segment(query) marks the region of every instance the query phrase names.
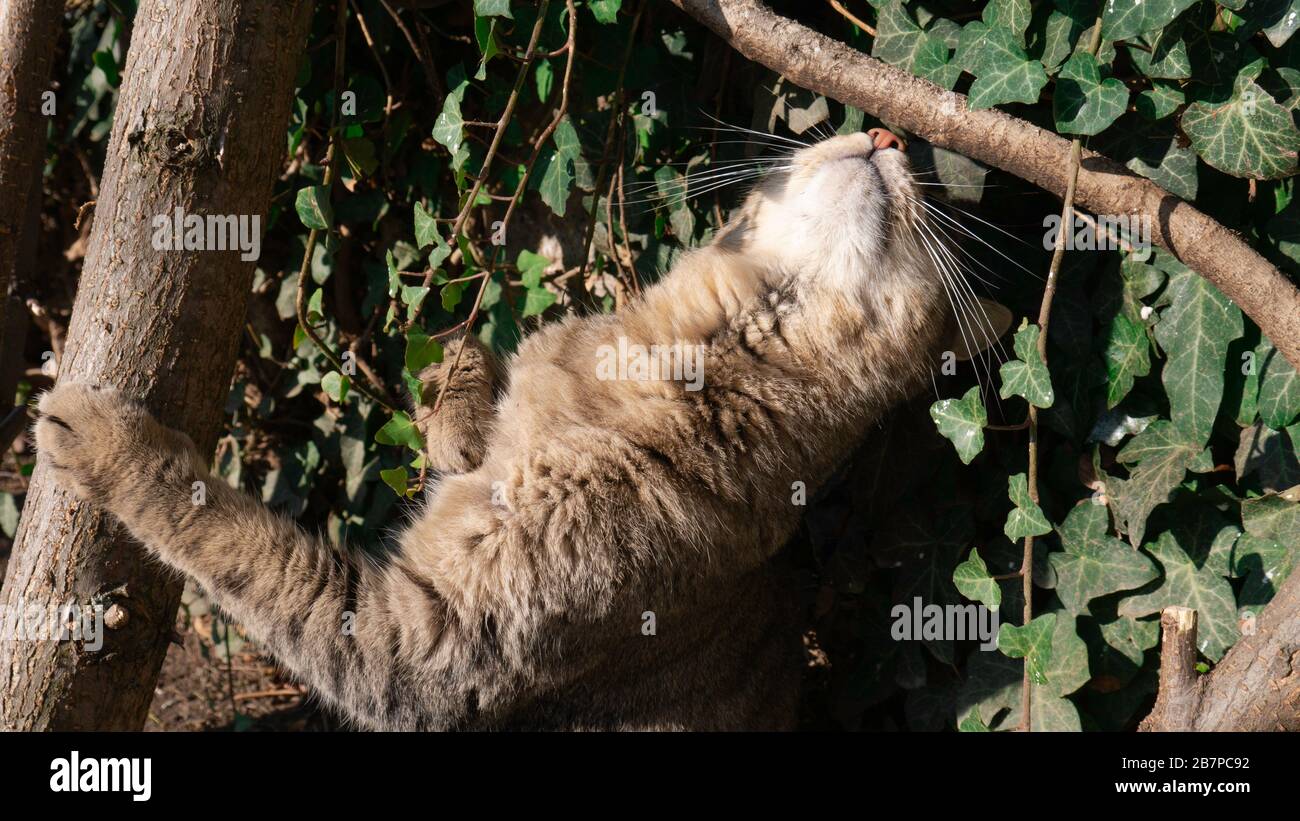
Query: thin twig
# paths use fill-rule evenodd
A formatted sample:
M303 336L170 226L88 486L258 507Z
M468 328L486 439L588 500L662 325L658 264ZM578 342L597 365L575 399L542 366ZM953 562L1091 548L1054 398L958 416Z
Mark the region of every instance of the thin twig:
M854 15L838 0L828 0L829 4L840 14L853 24L873 38L877 36L877 32L875 28L861 20Z
M1038 318L1039 332L1036 351L1046 365L1047 359L1047 341L1051 307L1057 287L1059 270L1065 253L1065 235L1068 226L1073 224L1073 202L1081 159L1082 143L1077 136L1072 142L1067 172L1068 178L1061 213L1061 229L1057 235ZM1030 402L1028 410L1028 492L1035 506L1039 503L1038 481L1038 409ZM1023 625L1028 625L1032 619L1032 571L1034 536L1025 536L1021 571L1024 602ZM1021 721L1019 729L1027 732L1031 730L1031 679L1027 657L1022 678ZM1095 56L1100 44L1101 18L1099 14L1089 45L1089 54Z

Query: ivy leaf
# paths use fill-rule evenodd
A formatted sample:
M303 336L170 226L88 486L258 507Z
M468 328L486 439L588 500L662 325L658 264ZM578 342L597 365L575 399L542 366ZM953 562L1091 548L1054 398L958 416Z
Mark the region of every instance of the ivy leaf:
M335 402L341 404L345 402L349 391L350 381L348 377L336 371L329 371L321 380L320 384L323 391Z
M962 67L977 77L969 91L968 104L971 109L981 109L1012 102L1035 103L1048 78L1040 61L1029 59L1014 34L1004 26L989 26L981 21L968 23L962 32L958 52Z
M987 725L983 722L979 716L978 711L973 711L958 723L958 732L991 732Z
M983 9L982 18L984 22L991 26L1001 26L1013 32L1023 44L1026 29L1029 25L1032 13L1029 0L992 0Z
M617 15L620 9L622 0L591 0L588 4L596 20L602 24L612 24L617 22Z
M1004 534L1013 541L1029 536L1044 535L1052 531L1052 526L1038 505L1030 496L1026 474L1013 474L1008 478L1009 496L1015 507L1010 512L1004 525Z
M464 131L464 119L461 112L461 105L468 83L463 66L457 65L448 72L447 78L448 92L443 102L443 106L434 124L432 135L437 142L445 146L453 156L457 154L462 146Z
M1269 19L1274 20L1263 32L1271 44L1280 50L1300 26L1300 0L1280 0L1272 4L1271 8L1275 10Z
M510 0L474 0L474 11L475 15L480 17L489 16L501 16L509 19L513 19L510 8Z
M1095 135L1104 130L1123 114L1127 106L1129 92L1120 80L1110 77L1102 82L1097 58L1085 52L1077 52L1068 59L1062 68L1057 80L1053 102L1055 123L1060 134Z
M1184 38L1185 28L1183 22L1178 22L1135 39L1126 49L1131 61L1146 76L1154 80L1179 80L1191 78L1193 73L1187 43Z
M993 611L1000 607L1002 599L1000 585L989 575L987 567L977 550L972 549L968 559L956 567L953 574L953 582L961 594L971 600L980 602Z
M541 314L558 300L556 295L544 287L527 288L522 316L527 317Z
M1127 481L1111 477L1106 482L1108 496L1117 521L1129 536L1131 545L1141 545L1147 519L1154 508L1168 500L1171 493L1182 481L1187 471L1210 472L1214 466L1210 452L1193 440L1189 440L1184 430L1166 420L1158 420L1129 442L1117 455L1118 462L1130 466L1130 477Z
M1105 506L1085 503L1073 508L1061 525L1057 528L1064 551L1050 553L1048 558L1057 575L1056 593L1068 611L1074 615L1087 614L1088 601L1117 591L1136 589L1156 578L1159 572L1148 557L1109 535L1109 517Z
M1119 604L1118 611L1120 616L1140 617L1156 613L1171 605L1185 606L1198 611L1198 649L1211 660L1218 661L1239 636L1235 598L1232 588L1225 578L1208 565L1199 568L1178 544L1173 533L1167 531L1152 545L1145 548L1160 563L1165 577L1155 589L1147 593L1128 597Z
M404 497L408 495L408 486L407 488L408 474L407 469L403 465L395 468L386 470L381 470L379 473L381 480L395 492L399 496Z
M1138 113L1150 120L1160 120L1171 115L1181 106L1185 103L1185 93L1176 83L1152 82L1151 87L1140 92L1135 100L1135 108Z
M1112 320L1105 351L1107 374L1107 409L1114 408L1130 391L1136 378L1147 375L1150 371L1149 344L1145 326L1121 312L1116 314Z
M1300 545L1300 502L1289 501L1281 495L1272 494L1253 499L1244 500L1241 504L1242 523L1247 533L1257 538L1267 539L1291 546Z
M1182 127L1200 158L1216 169L1235 176L1259 179L1279 179L1297 173L1300 135L1290 111L1280 105L1254 80L1263 69L1264 61L1258 60L1239 71L1231 96L1223 101L1197 101L1188 106L1181 118Z
M564 216L570 191L575 178L574 174L576 162L581 161L581 146L576 130L567 115L559 123L552 138L556 149L549 155L539 188L543 200L557 216Z
M960 400L946 399L934 403L930 408L930 414L941 434L952 442L963 464L968 464L982 451L984 444L983 428L987 423L987 414L982 402L978 386L974 386Z
M1255 352L1255 367L1259 382L1257 406L1261 420L1271 429L1280 430L1291 424L1300 414L1300 376L1287 360L1278 352L1267 338L1262 336L1261 341Z
M1057 617L1056 613L1048 613L1033 619L1027 626L1017 626L1009 624L1001 624L998 637L998 649L1005 655L1011 658L1024 658L1032 681L1038 684L1046 684L1048 680L1046 672L1052 657L1052 639Z
M872 45L872 56L905 69L949 89L955 85L961 73L960 67L951 61L948 46L942 39L924 31L914 21L901 0L891 0L878 8L877 36Z
M1001 367L1000 372L1003 383L999 395L1005 399L1015 395L1022 396L1031 404L1039 408L1050 408L1054 401L1054 394L1048 369L1037 348L1040 331L1038 326L1023 320L1014 337L1014 349L1019 359L1006 362Z
M431 245L440 244L445 244L437 229L436 219L419 201L413 205L413 217L414 231L417 247L421 249Z
M406 369L412 374L418 375L427 367L432 364L441 362L443 358L443 349L438 340L425 334L418 330L407 331L404 361Z
M1195 0L1106 0L1103 9L1103 37L1108 40L1128 40L1140 35L1163 28L1196 2Z
M546 268L551 265L551 261L548 257L524 249L518 255L516 265L521 275L522 282L526 288L536 288L540 286L542 276Z
M388 445L403 445L420 454L423 450L423 443L421 435L411 419L405 412L396 411L386 424L376 432L375 439L379 444Z
M329 230L333 222L333 213L328 190L325 186L311 186L300 189L297 193L295 203L295 209L302 224L306 227L313 230Z
M1207 280L1179 264L1172 273L1165 293L1170 305L1163 311L1154 335L1168 356L1161 376L1170 402L1172 421L1184 431L1189 443L1202 447L1208 441L1223 394L1228 343L1244 334L1241 311Z

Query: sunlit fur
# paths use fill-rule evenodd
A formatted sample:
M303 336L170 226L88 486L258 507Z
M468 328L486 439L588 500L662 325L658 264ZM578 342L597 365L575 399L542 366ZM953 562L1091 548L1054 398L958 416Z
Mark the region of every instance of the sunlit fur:
M429 411L457 348L427 372L414 410L439 477L389 557L369 561L335 549L210 475L190 443L113 390L61 384L42 398L36 434L43 466L73 491L112 512L163 562L194 577L272 653L362 727L406 729L762 729L794 726L801 659L797 594L779 554L811 497L885 409L923 387L951 322L943 281L918 235L919 210L904 156L855 133L800 150L759 183L711 244L688 254L621 314L568 318L544 325L502 365L470 339L438 414ZM695 392L679 381L598 380L597 351L621 338L645 345L701 345L705 384ZM191 505L194 481L206 482L206 505Z

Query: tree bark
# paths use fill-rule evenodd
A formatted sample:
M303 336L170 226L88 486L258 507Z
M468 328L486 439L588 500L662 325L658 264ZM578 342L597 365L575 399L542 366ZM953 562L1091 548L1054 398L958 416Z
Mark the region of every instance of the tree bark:
M12 408L15 385L12 375L20 371L22 333L25 329L22 314L12 315L10 291L17 281L21 263L30 263L35 247L33 228L39 224L34 218L39 198L49 117L42 112L42 94L49 89L52 64L61 30L63 3L49 0L0 0L0 375L0 418Z
M214 448L243 323L254 263L241 260L238 250L154 250L155 219L181 209L185 215L257 215L265 221L272 184L283 161L289 104L311 14L309 0L142 0L137 13L85 264L74 307L59 379L114 385L142 400L166 424L184 431L207 453ZM183 582L146 557L111 518L58 489L38 460L1 595L5 606L116 605L98 653L75 641L0 641L0 728L21 730L138 729L143 725L172 630Z
M1245 636L1234 645L1211 673L1188 682L1185 677L1171 682L1166 682L1165 667L1179 652L1177 644L1162 644L1160 691L1155 710L1142 722L1141 729L1148 731L1300 731L1300 571L1291 574L1273 599L1258 616L1253 634ZM1162 704L1182 702L1183 706L1173 714L1161 709Z
M761 0L671 0L749 59L762 64L801 86L859 108L930 141L1009 172L1063 197L1067 184L1070 141L999 110L968 110L965 95L951 92L771 12ZM1234 232L1148 180L1097 153L1084 150L1074 203L1095 213L1150 216L1153 240L1214 284L1252 318L1291 364L1300 369L1300 291Z

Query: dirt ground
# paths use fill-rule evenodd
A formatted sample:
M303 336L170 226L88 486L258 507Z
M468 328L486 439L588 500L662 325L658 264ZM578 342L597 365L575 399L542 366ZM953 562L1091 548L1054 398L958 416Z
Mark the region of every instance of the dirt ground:
M317 731L344 729L340 721L308 694L298 683L238 631L237 627L229 627L194 586L187 586L177 621L180 643L172 645L164 662L144 729L148 731Z

